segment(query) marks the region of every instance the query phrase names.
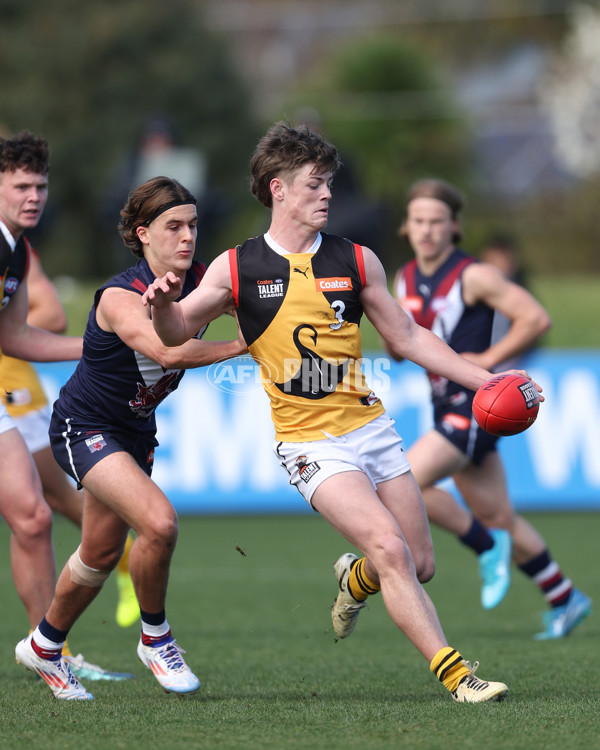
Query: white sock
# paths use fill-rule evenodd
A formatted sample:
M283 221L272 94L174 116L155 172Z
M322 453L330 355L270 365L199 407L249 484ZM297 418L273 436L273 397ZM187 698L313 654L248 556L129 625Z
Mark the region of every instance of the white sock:
M142 632L146 635L153 638L159 638L165 635L170 631L170 627L166 618L161 625L151 625L143 621L142 622Z

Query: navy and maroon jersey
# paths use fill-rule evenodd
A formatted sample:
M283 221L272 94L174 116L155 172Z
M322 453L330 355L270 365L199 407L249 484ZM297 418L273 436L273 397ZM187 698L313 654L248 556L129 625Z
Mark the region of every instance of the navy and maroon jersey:
M82 357L71 377L61 389L54 408L61 416L81 425L88 425L95 430L116 430L133 434L143 439L153 439L156 431L155 410L168 394L176 390L185 370L165 370L159 364L130 348L115 333L102 330L96 322L96 309L102 294L107 288L116 287L136 292L141 296L156 277L144 258L136 264L113 278L96 291L84 336ZM185 279L181 298L185 297L197 286L205 271L205 265L194 262ZM204 333L204 328L197 337Z
M457 353L469 352L478 353L485 351L491 344L494 310L484 304L466 305L462 295L462 274L465 268L477 260L457 248L431 276L424 275L419 269L414 258L405 265L396 285L395 294L403 307L418 324L430 330L441 338ZM431 382L434 403L451 397L455 389L464 390L461 386L446 381L446 379L432 373L428 373Z
M491 345L495 311L485 304L465 305L462 294L462 274L465 268L477 260L456 248L448 258L434 274L427 276L420 272L415 259L406 264L396 284L395 294L405 310L421 325L436 334L458 353L470 352L479 353L486 350ZM432 390L433 415L435 428L478 465L487 453L494 450L498 439L479 428L472 415L473 391L435 374L428 373Z
M320 246L314 253L280 254L271 248L263 235L249 240L229 252L232 286L240 327L251 354L259 365L263 385L270 399L277 440L292 442L325 439L325 433L340 436L365 424L384 412L381 402L370 390L361 371L361 338L359 326L363 311L359 296L365 282L362 248L344 239L323 233Z

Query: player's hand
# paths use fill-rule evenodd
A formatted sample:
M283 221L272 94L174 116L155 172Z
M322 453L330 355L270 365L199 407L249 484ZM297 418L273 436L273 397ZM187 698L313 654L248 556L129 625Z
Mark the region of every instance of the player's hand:
M497 375L505 375L509 374L514 375L518 375L526 378L532 382L538 393L540 402L543 402L545 399L543 395L541 395L543 390L541 386L532 380L531 376L528 374L526 370L518 369L513 369L499 373L494 373Z
M160 307L170 302L177 300L181 294L182 290L182 280L170 270L165 276L156 279L148 287L142 296L142 302L145 306L152 305L150 306Z

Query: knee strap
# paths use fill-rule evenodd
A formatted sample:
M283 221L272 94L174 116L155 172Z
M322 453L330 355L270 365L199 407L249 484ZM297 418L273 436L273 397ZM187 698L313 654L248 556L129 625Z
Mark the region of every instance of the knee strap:
M97 588L101 588L106 580L109 576L111 571L103 571L92 568L83 563L80 557L80 546L74 553L73 553L68 562L71 574L71 581L77 584Z

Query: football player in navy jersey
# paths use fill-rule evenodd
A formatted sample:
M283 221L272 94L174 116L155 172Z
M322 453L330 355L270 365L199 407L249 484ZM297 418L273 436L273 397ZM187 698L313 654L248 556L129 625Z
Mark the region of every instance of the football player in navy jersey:
M31 248L23 233L35 227L41 218L48 196L49 148L45 139L25 131L13 136L0 139L0 348L4 354L30 361L57 361L78 359L81 353L81 338L63 336L27 324L28 306L27 282L31 260ZM44 499L38 472L22 437L4 405L0 402L0 513L11 530L11 563L13 578L17 592L26 610L30 626L34 627L51 602L56 578L54 553L52 543L52 519L50 509ZM0 381L0 386L6 391L4 382Z
M433 546L422 497L402 449L401 440L379 398L369 388L360 369L361 351L359 324L363 311L396 353L475 390L492 376L490 372L459 356L429 330L415 324L390 295L382 265L371 249L325 232L334 174L340 163L335 147L309 128L277 123L261 139L251 159L252 192L271 212L269 231L219 256L209 268L201 286L180 302L181 282L171 273L154 281L142 299L153 308L153 323L163 342L177 347L197 328L223 312L235 309L249 351L260 366L264 389L270 397L277 458L305 500L365 556L360 558L348 551L334 563L338 593L332 612L332 626L339 639L350 635L368 595L381 591L391 619L426 659L431 670L457 701L469 703L503 699L508 690L504 683L483 681L474 675L475 668L447 643L434 606L422 586L434 573Z
M170 272L180 280L182 297L190 293L201 280L205 267L193 260L197 230L196 200L191 193L174 179L159 176L134 189L121 213L119 230L124 243L139 260L136 264L113 278L96 292L84 337L83 354L74 373L61 390L53 409L50 436L54 454L59 463L83 489L84 503L81 543L59 576L54 598L36 630L16 646L16 660L45 678L56 697L66 699L92 699L61 657L61 649L70 628L96 595L119 560L130 528L136 532L128 563L140 607L142 631L138 647L139 658L167 692L192 693L199 689L199 680L188 667L173 636L164 611L170 564L177 537L177 515L169 500L151 478L156 436L155 408L176 388L186 368L204 365L246 352L244 339L225 342L203 342L200 338L205 329L198 329L178 348L167 348L155 334L148 309L140 303L140 297L155 277Z
M544 613L544 630L535 637L541 639L565 637L591 610L590 599L574 587L554 561L543 538L529 522L515 512L508 496L504 467L497 446L498 439L477 427L472 414L473 391L430 373L434 426L412 445L407 454L413 473L421 488L430 521L456 534L461 541L477 553L483 582L481 600L487 610L499 604L509 588L511 559L540 589L551 609ZM531 348L551 324L548 314L526 289L508 279L494 264L478 262L458 247L461 236L459 217L464 202L460 191L441 179L422 179L410 187L407 195L405 220L401 229L416 257L399 270L395 279L395 296L415 321L429 328L465 358L493 372L506 367L506 363ZM472 514L437 482L451 476ZM495 337L497 315L510 321L502 336Z

